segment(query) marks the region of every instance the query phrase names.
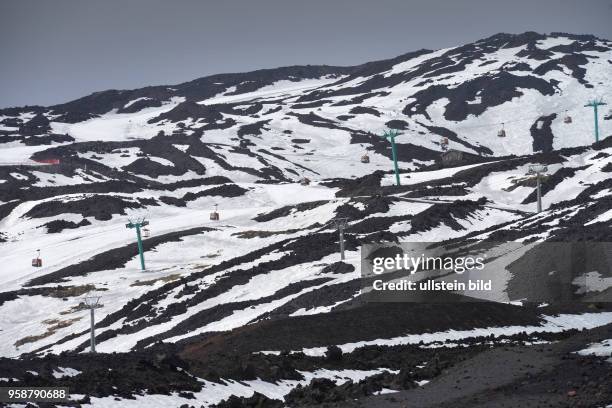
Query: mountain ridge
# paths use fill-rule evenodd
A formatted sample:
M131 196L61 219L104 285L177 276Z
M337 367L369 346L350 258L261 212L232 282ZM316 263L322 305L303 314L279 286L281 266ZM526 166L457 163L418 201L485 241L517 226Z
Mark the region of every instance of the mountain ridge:
M321 64L289 65L272 68L264 68L248 71L239 71L227 73L218 73L204 76L174 84L165 84L153 85L137 88L125 88L121 89L113 88L99 91L95 91L87 95L65 102L49 105L29 105L0 108L0 114L16 111L15 110L48 108L48 109L59 108L72 104L92 96L109 92L124 93L128 93L148 89L157 90L155 89L173 88L199 82L212 81L225 78L227 76L239 76L260 73L265 73L277 71L288 71L306 69L320 69L324 71L329 68L329 73L340 73L366 67L370 65L388 62L395 60L400 60L413 54L426 53L430 53L440 49L423 49L407 52L397 56L355 65L337 65ZM559 32L543 33L542 34L534 31L528 31L518 34L501 32L474 42L474 43L487 42L493 40L506 41L506 44L512 43L507 40L514 40L520 45L533 40L542 39L547 36L554 37L565 37L577 40L599 41L610 42L611 40L602 38L589 34L580 34Z

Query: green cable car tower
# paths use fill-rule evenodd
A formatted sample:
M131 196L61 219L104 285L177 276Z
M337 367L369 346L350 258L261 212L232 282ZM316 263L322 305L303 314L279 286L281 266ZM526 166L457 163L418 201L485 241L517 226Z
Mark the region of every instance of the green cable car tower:
M138 248L140 260L141 268L145 272L145 267L144 252L141 233L141 228L146 226L150 223L143 217L135 220L131 220L127 225L126 223L126 228L131 229L135 229L136 231Z
M400 186L399 168L397 162L397 153L395 141L395 137L400 135L399 131L390 129L383 132L382 137L390 141L392 150L392 156L394 165L394 169L396 181L396 186Z
M590 101L584 106L587 107L592 107L594 111L594 121L595 141L599 143L599 136L598 115L598 106L601 106L606 105L600 97L599 101L594 99Z

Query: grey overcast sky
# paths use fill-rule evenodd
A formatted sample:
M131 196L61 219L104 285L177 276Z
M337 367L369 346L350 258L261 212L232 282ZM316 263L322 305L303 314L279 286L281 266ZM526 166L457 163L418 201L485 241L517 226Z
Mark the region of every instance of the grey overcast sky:
M351 65L390 57L421 48L434 49L466 43L500 32L518 33L530 30L545 33L555 31L590 34L612 40L612 0L253 0L0 0L0 107L37 104L46 105L63 102L100 90L137 88L148 85L173 84L216 73L235 72L297 64Z

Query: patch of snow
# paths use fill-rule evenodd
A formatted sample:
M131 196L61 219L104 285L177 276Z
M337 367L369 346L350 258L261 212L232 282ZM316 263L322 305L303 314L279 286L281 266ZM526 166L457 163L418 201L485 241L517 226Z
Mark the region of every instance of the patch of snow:
M590 344L587 348L580 350L577 353L581 355L591 355L603 357L609 357L607 361L612 362L612 339L608 339L601 342L595 343Z
M58 379L66 377L73 377L78 375L81 374L81 371L72 368L56 367L58 368L54 370L52 374L54 377Z

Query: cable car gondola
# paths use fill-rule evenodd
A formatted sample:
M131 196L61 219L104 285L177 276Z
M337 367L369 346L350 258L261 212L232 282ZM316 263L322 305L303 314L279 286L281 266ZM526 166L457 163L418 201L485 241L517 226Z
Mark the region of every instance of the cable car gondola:
M444 151L448 150L449 145L449 141L447 137L443 137L441 140L440 144L443 151Z
M506 133L504 127L504 123L502 123L502 129L499 130L497 134L498 137L506 137Z
M37 250L37 255L32 260L32 266L35 267L42 267L42 260L40 256L40 250Z
M151 235L150 229L149 228L145 228L141 231L143 231L143 237L145 238L149 238Z
M220 219L219 214L217 210L218 206L218 204L215 204L215 209L210 214L210 220L214 221L218 221Z
M569 124L572 123L572 119L570 115L567 114L567 110L566 113L566 114L563 121L564 121L565 124Z

